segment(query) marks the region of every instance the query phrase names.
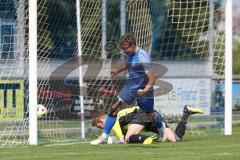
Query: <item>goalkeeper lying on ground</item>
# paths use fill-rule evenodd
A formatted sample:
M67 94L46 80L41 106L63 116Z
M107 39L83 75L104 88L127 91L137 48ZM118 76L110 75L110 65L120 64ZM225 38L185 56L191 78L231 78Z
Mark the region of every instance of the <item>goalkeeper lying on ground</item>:
M125 140L126 143L137 143L142 142L145 144L151 144L153 140L158 138L158 136L151 136L151 137L144 135L138 134L143 130L151 132L158 134L158 130L157 127L155 123L153 123L151 119L149 121L149 115L147 114L143 111L137 106L133 107L124 109L120 111L119 112L117 116L117 121L116 121L112 130L117 138L117 142L122 144ZM198 113L203 114L202 110L198 108L192 108L191 106L187 105L184 108L182 117L176 128L175 133L171 128L170 129L166 123L165 135L166 133L166 139L171 142L177 142L181 141L185 133L187 122L188 119L190 115ZM92 125L100 129L103 129L105 123L106 115L104 112L95 112L93 115ZM161 116L156 110L155 112Z

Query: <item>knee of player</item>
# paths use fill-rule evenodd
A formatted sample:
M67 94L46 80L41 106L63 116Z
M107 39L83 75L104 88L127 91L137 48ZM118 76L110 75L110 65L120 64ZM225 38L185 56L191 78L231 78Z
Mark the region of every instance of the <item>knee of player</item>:
M109 111L108 114L108 115L112 117L116 117L118 113L118 111L112 111L114 112Z
M120 108L121 108L121 106L123 103L119 100L112 106L111 107L109 110L108 114L111 116L117 116L118 113Z

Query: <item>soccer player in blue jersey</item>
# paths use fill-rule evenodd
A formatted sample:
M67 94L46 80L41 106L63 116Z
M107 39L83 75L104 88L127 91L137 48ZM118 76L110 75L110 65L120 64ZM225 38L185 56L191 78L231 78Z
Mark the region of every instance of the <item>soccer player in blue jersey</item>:
M104 126L103 133L100 137L95 140L91 141L91 144L96 145L100 144L106 140L112 128L115 123L117 114L119 110L124 103L130 104L136 100L139 107L151 117L152 121L155 123L159 130L159 134L160 138L164 141L166 137L165 132L165 125L162 121L160 116L156 114L153 109L154 103L154 96L153 87L155 80L155 74L152 68L150 54L145 51L141 48L137 46L135 37L132 35L123 35L120 39L120 46L121 50L125 53L124 60L121 64L118 69L111 70L111 76L113 77L125 70L128 70L128 77L124 86L118 95L116 101L112 107L111 107L109 112Z

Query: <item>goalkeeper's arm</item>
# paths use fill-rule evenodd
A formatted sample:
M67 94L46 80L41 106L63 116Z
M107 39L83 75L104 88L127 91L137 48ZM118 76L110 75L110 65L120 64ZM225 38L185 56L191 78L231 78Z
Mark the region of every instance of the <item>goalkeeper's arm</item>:
M134 112L134 111L139 109L139 107L137 106L135 106L131 108L128 108L121 110L118 112L116 121L112 129L112 130L117 138L121 141L124 142L124 137L121 126L120 125L119 118L123 117L129 114L130 113ZM128 119L130 118L126 119L126 120L130 120Z
M115 135L119 140L120 142L124 142L124 135L123 135L121 127L120 128L119 118L117 118L117 119L112 129L112 130Z

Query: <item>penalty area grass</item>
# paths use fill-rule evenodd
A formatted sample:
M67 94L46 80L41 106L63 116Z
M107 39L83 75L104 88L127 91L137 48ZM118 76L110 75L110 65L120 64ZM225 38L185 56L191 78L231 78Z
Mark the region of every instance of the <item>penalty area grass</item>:
M239 127L237 127L237 131L232 136L216 135L193 135L188 133L183 141L178 143L161 142L155 143L151 145L133 144L112 144L114 145L102 144L97 146L93 146L89 144L81 144L79 143L71 144L39 145L40 146L25 146L3 147L0 150L0 159L5 160L83 160L87 159L92 160L153 160L161 160L159 159L168 160L227 160L235 160L240 159L240 140Z

